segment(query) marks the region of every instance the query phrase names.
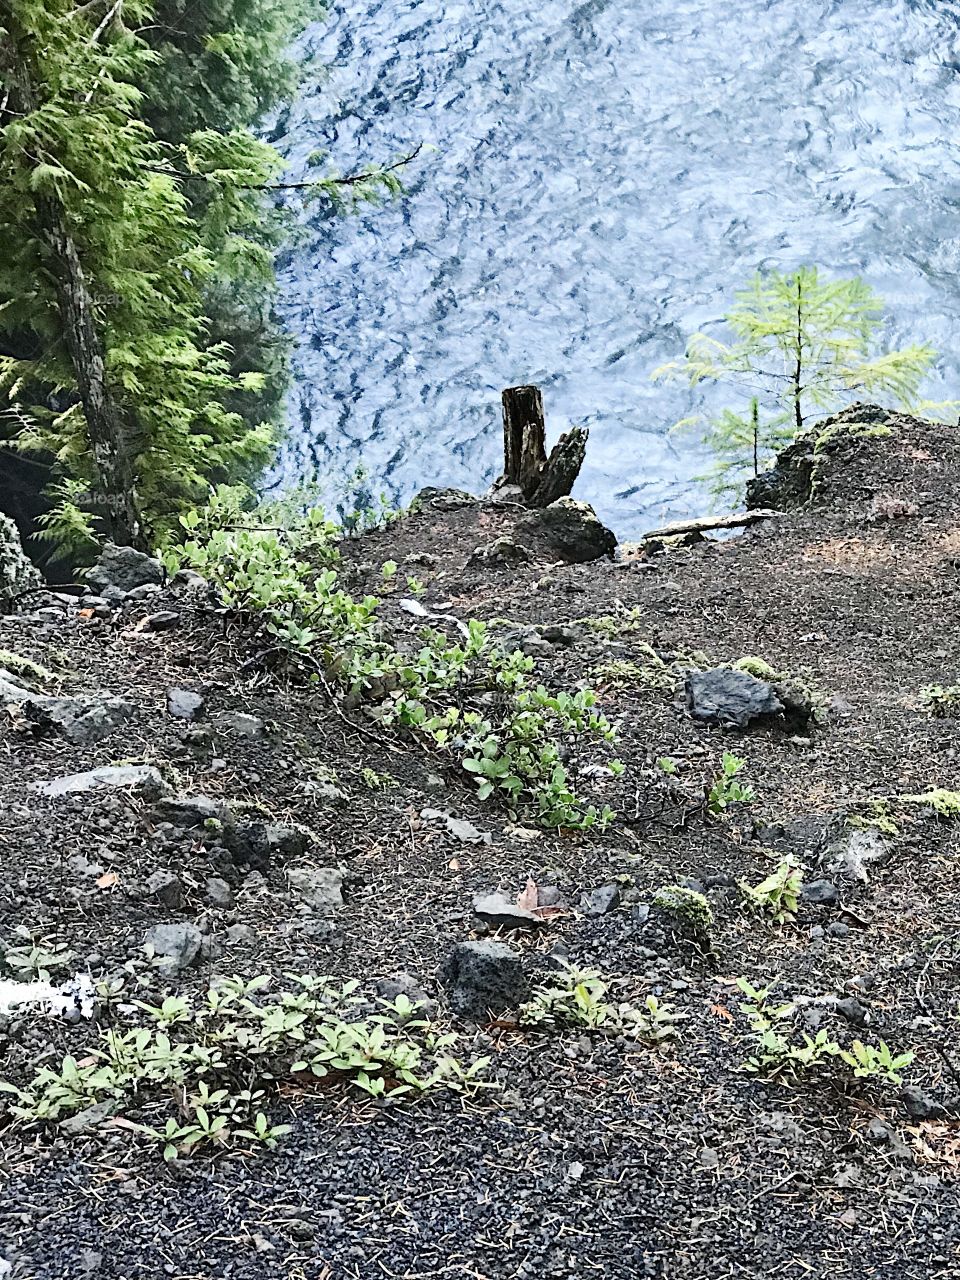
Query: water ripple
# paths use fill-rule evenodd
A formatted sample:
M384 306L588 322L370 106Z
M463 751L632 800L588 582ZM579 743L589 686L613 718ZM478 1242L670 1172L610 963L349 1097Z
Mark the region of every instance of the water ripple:
M502 386L529 379L543 385L552 432L578 421L591 425L591 444L578 490L626 537L644 525L704 508L693 478L704 464L690 444L666 433L694 404L686 392L651 385L650 370L681 350L684 334L718 319L736 286L758 265L789 267L808 260L836 272L862 272L890 303L890 341L930 341L943 353L931 394L960 395L960 352L952 339L960 324L960 165L960 3L949 0L666 0L612 5L606 0L514 0L480 6L441 0L347 0L301 42L316 82L270 132L298 176L310 152L326 148L343 168L400 153L422 138L438 148L419 165L403 200L347 221L305 214L302 240L281 265L282 314L298 340L290 435L277 474L291 480L318 470L332 482L361 461L379 488L401 501L427 481L478 489L496 475L500 453L498 393Z

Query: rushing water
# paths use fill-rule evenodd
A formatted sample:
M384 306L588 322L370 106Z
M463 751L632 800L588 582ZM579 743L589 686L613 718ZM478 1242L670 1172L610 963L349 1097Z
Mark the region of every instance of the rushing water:
M960 393L960 2L956 0L619 0L344 0L303 41L303 58L323 70L271 134L299 175L311 151L326 150L343 171L404 153L423 139L437 147L416 164L402 200L347 220L305 213L303 238L281 269L282 315L299 341L283 477L340 477L362 462L374 488L402 501L428 481L478 490L496 476L500 459L499 390L522 380L542 385L552 434L574 422L592 427L587 462L577 489L625 537L664 518L704 510L707 500L691 479L704 465L691 443L666 432L693 404L690 393L650 383L651 369L682 351L685 335L718 319L734 291L757 266L816 263L831 273L862 273L889 303L889 342L930 341L942 354L930 392L938 397Z

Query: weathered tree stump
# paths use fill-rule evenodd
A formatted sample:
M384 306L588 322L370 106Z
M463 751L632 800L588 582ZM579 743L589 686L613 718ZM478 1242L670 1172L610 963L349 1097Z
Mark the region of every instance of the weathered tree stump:
M546 506L559 498L570 494L584 459L588 432L586 428L575 427L561 436L547 458L545 444L545 423L542 395L538 386L525 385L505 389L502 394L504 450L504 473L501 483L518 486L527 502L534 506Z

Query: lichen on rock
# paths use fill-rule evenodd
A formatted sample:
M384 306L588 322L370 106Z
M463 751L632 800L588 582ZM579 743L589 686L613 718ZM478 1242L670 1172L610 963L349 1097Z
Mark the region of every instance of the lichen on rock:
M7 609L23 594L42 586L42 576L24 553L16 524L8 517L0 513L0 611Z

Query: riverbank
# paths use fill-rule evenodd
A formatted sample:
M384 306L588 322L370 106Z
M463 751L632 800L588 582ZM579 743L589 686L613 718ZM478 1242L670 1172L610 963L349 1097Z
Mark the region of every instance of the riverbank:
M403 520L344 545L344 579L383 596L381 615L399 642L412 642L428 610L455 639L459 620L484 619L526 652L551 689L591 686L618 733L619 774L581 760L584 794L618 813L606 830L554 833L479 800L464 772L328 697L323 685L285 684L256 657L247 630L209 603L199 584L142 585L113 604L54 604L0 619L0 646L44 670L0 662L37 700L8 700L0 735L7 766L0 781L0 933L11 978L52 963L52 981L80 972L125 984L98 1020L56 1018L27 1005L2 1019L3 1077L26 1088L37 1068L84 1056L104 1025L125 1029L168 995L202 997L214 977L319 974L359 980L363 994L422 999L437 1030L455 1030L461 1063L489 1057L484 1089L383 1103L296 1070L266 1088L264 1110L293 1130L260 1154L252 1141L164 1164L158 1144L136 1128L191 1109L169 1086L50 1126L3 1128L2 1254L21 1277L340 1278L458 1276L728 1277L858 1275L904 1280L956 1275L960 1262L957 1210L960 916L957 738L960 440L954 427L858 410L822 430L790 468L795 506L737 537L570 564L560 561L556 531L517 506L440 493ZM520 1027L515 1004L558 976L558 958L603 974L611 1003L645 1011L651 994L672 1019L637 1037L625 1026ZM913 1059L895 1073L860 1076L840 1057L749 1074L743 1062L762 1051L737 980L773 985L768 1008L793 1007L773 1028L798 1050L818 1034L850 1053L858 1040ZM479 990L449 958L462 943L493 941L513 950L491 985ZM743 893L781 868L792 857L804 887L787 920ZM35 788L106 765L135 771L85 790L46 796ZM748 802L718 789L725 752L737 755ZM43 696L89 699L82 721ZM468 1006L501 995L490 1017Z

